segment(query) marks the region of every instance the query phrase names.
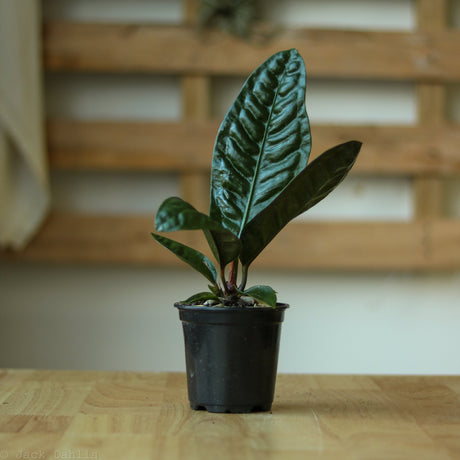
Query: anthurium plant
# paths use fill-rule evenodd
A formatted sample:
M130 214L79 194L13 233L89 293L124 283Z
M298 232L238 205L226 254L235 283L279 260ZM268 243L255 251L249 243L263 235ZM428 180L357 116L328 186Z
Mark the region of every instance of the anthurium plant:
M359 141L350 141L333 147L309 163L311 140L309 121L305 107L306 76L305 65L297 49L278 52L269 58L250 75L219 128L215 144L212 161L209 216L178 197L172 197L165 200L156 213L155 226L158 233L182 230L202 230L215 259L216 265L205 255L194 249L158 234L152 233L154 239L203 275L209 282L209 291L197 293L183 302L189 304L217 304L221 306L251 304L275 307L277 302L276 293L271 287L259 285L247 288L249 267L264 249L289 221L308 210L328 195L345 177L353 165L361 147Z

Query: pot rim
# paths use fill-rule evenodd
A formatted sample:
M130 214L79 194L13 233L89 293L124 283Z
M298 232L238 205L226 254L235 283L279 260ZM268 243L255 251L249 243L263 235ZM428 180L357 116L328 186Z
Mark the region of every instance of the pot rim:
M277 303L275 308L267 306L218 306L220 307L215 306L193 305L182 304L181 302L175 302L173 306L181 310L196 311L225 312L236 311L240 312L244 311L248 311L252 312L257 311L281 311L285 310L289 308L289 304L285 303Z

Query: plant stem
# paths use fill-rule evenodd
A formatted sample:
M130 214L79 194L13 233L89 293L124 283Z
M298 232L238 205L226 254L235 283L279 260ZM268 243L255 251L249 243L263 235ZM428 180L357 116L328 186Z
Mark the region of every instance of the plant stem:
M237 280L238 264L237 260L235 260L230 263L229 274L229 283L228 281L230 293L234 293L236 290L237 284Z
M243 265L242 268L242 279L240 285L238 289L241 291L244 291L246 286L248 275L248 265Z
M220 271L220 275L223 287L224 293L226 297L229 297L229 293L226 279L225 278L225 272L223 267L221 267Z

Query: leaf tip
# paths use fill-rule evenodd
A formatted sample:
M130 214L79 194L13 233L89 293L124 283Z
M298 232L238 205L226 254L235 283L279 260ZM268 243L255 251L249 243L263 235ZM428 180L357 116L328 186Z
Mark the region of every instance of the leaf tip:
M351 141L350 141L358 150L359 152L359 150L362 146L363 143L361 141L353 140Z

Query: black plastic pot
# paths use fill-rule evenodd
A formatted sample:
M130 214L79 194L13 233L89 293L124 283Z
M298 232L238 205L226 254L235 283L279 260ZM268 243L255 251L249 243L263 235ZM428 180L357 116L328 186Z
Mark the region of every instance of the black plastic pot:
M183 326L186 362L188 392L191 408L197 410L206 410L210 412L244 413L270 410L273 400L276 378L281 327L287 304L278 304L276 309L265 307L212 307L186 306L176 303Z

